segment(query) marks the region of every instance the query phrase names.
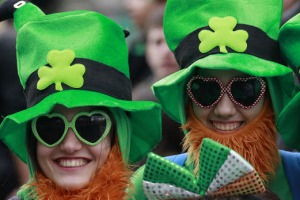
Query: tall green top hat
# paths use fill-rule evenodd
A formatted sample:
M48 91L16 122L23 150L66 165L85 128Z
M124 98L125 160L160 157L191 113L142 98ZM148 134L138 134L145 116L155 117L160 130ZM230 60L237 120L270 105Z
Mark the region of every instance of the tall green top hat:
M300 14L299 14L289 20L281 27L279 37L279 41L283 56L288 64L293 70L300 81L300 59L299 55L300 49ZM295 149L300 150L300 125L299 121L300 119L299 115L300 107L300 93L297 93L287 106L283 109L278 118L278 122L277 124L279 132L281 133L284 139L290 141L289 145Z
M272 98L276 115L292 95L293 89L293 83L291 71L288 67L284 66L280 57L277 39L280 25L282 5L282 0L187 0L168 0L166 6L164 21L164 30L166 39L170 49L174 52L177 60L181 67L181 70L161 80L153 85L153 89L156 96L166 112L170 116L177 121L185 123L184 105L187 97L185 90L187 80L194 73L196 68L200 68L226 70L237 70L254 76L267 77L268 85Z
M83 106L100 106L109 107L113 112L117 125L117 132L122 153L127 162L132 163L144 157L161 139L160 105L150 102L135 102L131 100L131 85L129 77L128 54L124 32L119 25L99 13L90 11L75 11L46 15L33 4L22 1L11 0L2 4L2 10L5 6L7 12L1 12L0 18L9 17L13 11L15 27L17 31L17 55L18 71L21 83L25 91L28 105L28 109L22 111L6 117L0 127L0 137L22 160L26 161L25 133L27 124L35 117L49 112L57 103L69 108ZM128 118L118 120L120 113L126 114Z

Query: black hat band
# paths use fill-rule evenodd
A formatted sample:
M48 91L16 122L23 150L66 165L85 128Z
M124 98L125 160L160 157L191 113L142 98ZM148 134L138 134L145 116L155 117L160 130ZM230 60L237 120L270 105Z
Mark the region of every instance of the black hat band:
M280 64L285 64L280 54L278 42L269 37L265 32L258 28L253 26L241 24L237 24L233 31L240 30L244 30L248 32L249 36L247 40L247 49L240 53L246 54L252 55L263 59L279 63ZM220 50L218 46L206 53L200 53L199 46L201 42L198 37L198 34L203 30L207 30L214 31L208 26L197 29L188 35L187 35L177 47L174 52L177 61L180 65L181 69L186 68L199 59L203 58L212 54L221 54ZM229 47L226 46L228 53L239 53L239 52L233 50Z
M79 58L75 58L72 64L80 63L84 65L86 69L84 76L83 74L84 82L83 87L77 88L70 87L67 85L62 83L63 90L85 90L99 92L115 98L117 99L130 101L132 100L131 91L131 83L129 79L122 73L114 68L95 61ZM62 91L55 90L55 85L53 84L43 90L37 90L37 83L39 79L37 71L36 71L29 76L26 84L25 93L28 107L32 107L40 101L51 94ZM45 66L50 66L49 64Z

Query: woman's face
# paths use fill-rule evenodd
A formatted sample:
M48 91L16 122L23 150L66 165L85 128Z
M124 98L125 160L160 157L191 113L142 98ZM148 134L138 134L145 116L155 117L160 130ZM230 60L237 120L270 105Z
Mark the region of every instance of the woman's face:
M213 106L209 108L202 108L198 106L193 102L193 110L198 119L207 127L212 130L221 134L228 134L233 133L239 130L249 123L253 121L259 114L263 106L264 98L261 99L256 105L249 109L244 109L238 106L232 102L227 93L225 93L221 98L218 103ZM225 87L231 79L235 77L248 77L247 75L241 72L233 70L210 70L206 69L204 70L199 70L199 75L206 77L214 77L220 80Z
M147 35L146 48L146 59L156 79L161 79L179 70L179 66L177 63L174 55L168 47L164 36L163 28L161 27L151 27L153 28L149 28Z
M111 148L111 142L110 135L106 136L100 143L94 146L90 146L80 141L71 128L69 128L67 134L62 142L56 146L51 148L47 147L39 142L37 144L37 158L39 166L46 176L53 181L59 186L66 189L73 190L80 189L88 185L90 181L99 168L105 163ZM60 106L56 106L51 113L59 113L64 115L68 121L71 121L74 115L81 111L90 112L95 109L89 107L67 108Z

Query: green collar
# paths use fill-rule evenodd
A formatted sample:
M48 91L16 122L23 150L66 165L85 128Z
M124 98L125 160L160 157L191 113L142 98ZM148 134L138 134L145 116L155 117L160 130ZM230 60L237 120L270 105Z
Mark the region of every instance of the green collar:
M281 161L279 166L276 171L276 175L272 181L268 184L268 187L281 199L289 200L293 200L292 193L285 173L284 168L282 161Z

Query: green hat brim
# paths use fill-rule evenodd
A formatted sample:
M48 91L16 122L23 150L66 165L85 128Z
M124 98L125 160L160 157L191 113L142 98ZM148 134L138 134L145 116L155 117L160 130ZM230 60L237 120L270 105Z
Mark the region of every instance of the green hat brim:
M118 132L121 149L122 152L129 152L129 155L122 155L128 158L127 163L134 163L145 157L147 153L159 143L161 139L161 109L159 105L153 102L143 101L130 101L120 100L97 92L78 90L65 90L67 91L58 92L48 96L34 106L27 109L8 116L5 118L0 127L1 133L0 137L4 142L21 160L25 162L27 161L26 138L26 132L27 122L29 122L36 117L50 112L55 105L59 104L69 108L85 106L101 106L111 108L118 108L129 113L128 117L131 122L131 129L129 134L130 142L120 140L121 134ZM127 148L129 144L130 149Z
M283 139L289 147L291 147L295 149L300 150L300 124L299 120L300 100L300 93L297 93L282 111L279 115L278 117L277 124L277 128Z
M300 49L299 41L300 25L300 14L297 14L297 15L293 17L289 20L281 27L279 35L279 39L278 39L283 57L286 61L289 66L293 69L295 73L299 76L299 72L300 60L298 53Z
M222 70L237 70L253 76L264 77L271 77L282 76L290 73L290 76L292 76L292 70L286 66L270 61L258 58L251 55L244 54L238 53L229 53L225 54L214 54L198 60L193 63L188 67L172 74L159 81L154 84L152 88L155 95L162 106L164 110L170 117L176 121L181 123L185 123L185 108L184 104L186 100L187 95L184 95L186 90L186 84L189 78L197 68L213 69Z

